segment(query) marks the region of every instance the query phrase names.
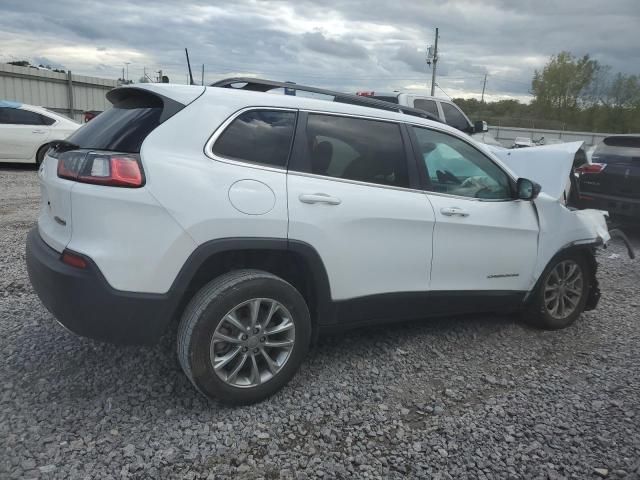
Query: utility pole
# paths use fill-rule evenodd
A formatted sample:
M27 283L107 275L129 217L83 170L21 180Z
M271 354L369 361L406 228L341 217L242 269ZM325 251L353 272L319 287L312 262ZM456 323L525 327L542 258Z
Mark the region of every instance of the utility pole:
M484 79L482 93L481 99L481 103L484 103L484 97L486 85L487 78L487 74L485 72Z
M439 30L436 26L435 33L435 38L433 58L432 60L433 66L432 73L431 92L431 96L435 96L436 69L438 58L438 34Z
M203 63L202 66L201 81L201 85L204 86L204 67L205 67Z

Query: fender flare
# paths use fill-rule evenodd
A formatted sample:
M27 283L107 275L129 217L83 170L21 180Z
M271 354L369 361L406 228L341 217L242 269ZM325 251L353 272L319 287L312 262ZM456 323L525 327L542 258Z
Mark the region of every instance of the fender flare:
M290 253L302 259L311 272L313 282L312 289L316 304L316 315L318 324L332 322L334 318L334 311L329 281L326 269L320 256L314 247L305 242L280 238L244 237L233 237L212 240L199 245L189 256L174 280L168 292L171 302L172 315L179 314L178 309L191 283L201 266L207 261L213 257L221 254L245 251L257 251Z
M585 306L585 311L587 311L595 309L599 301L601 294L599 289L599 285L596 274L598 265L595 256L595 249L604 245L602 238L597 238L589 241L581 241L568 243L559 249L549 260L543 269L536 281L533 288L526 294L523 300L524 306L529 302L532 295L539 287L544 274L547 270L550 264L555 261L557 257L566 253L575 251L584 254L591 268L591 272L590 286L587 299Z

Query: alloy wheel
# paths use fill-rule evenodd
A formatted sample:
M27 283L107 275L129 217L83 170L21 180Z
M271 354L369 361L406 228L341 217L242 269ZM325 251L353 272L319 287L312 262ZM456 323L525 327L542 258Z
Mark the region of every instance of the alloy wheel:
M283 368L290 356L295 342L295 327L290 312L277 300L266 298L256 298L244 302L236 306L227 313L217 327L212 337L210 347L210 360L216 375L227 384L235 387L248 388L263 384L273 378Z
M583 294L583 287L584 279L582 270L578 263L572 260L564 260L556 265L547 277L544 287L544 302L545 308L551 317L558 319L564 319L573 314L579 304Z

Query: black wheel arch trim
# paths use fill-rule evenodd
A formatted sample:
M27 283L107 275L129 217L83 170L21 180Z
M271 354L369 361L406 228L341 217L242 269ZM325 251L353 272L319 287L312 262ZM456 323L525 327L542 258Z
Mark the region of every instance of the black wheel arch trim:
M538 289L544 273L551 264L561 255L574 251L582 253L589 264L591 278L589 279L590 285L586 304L585 305L585 311L589 311L596 308L601 295L596 273L598 267L595 255L596 248L604 246L604 242L602 238L598 237L594 239L581 240L570 242L559 249L550 259L545 266L540 276L536 281L535 286L527 294L524 299L525 305L529 302L532 296Z
M206 261L219 254L246 251L254 251L294 253L302 257L313 274L313 292L316 303L316 318L319 322L330 321L333 317L333 305L328 274L319 253L312 246L305 242L283 238L245 237L230 237L212 240L199 245L189 256L170 287L168 294L172 301L172 315L177 314L176 310L179 306L198 270Z

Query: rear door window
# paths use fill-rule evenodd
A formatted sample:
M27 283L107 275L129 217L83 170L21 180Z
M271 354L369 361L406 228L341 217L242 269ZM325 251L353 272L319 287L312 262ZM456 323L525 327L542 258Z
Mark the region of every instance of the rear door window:
M274 167L285 168L287 164L295 127L296 117L296 112L292 111L270 110L253 110L242 113L231 123L216 141L212 149L214 154L231 159L249 162Z
M468 130L470 126L468 121L459 109L455 106L451 104L445 102L441 102L441 106L445 117L445 122L449 125L460 130L464 131Z
M434 100L422 99L415 99L414 104L414 108L422 110L433 115L437 118L440 118L440 114L439 114L436 102Z
M306 129L311 173L332 177L400 187L409 187L407 161L399 125L394 123L357 118L318 114L309 114Z

